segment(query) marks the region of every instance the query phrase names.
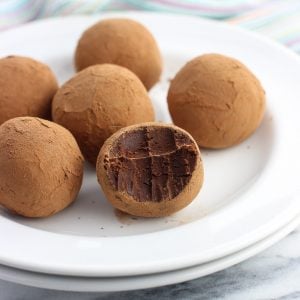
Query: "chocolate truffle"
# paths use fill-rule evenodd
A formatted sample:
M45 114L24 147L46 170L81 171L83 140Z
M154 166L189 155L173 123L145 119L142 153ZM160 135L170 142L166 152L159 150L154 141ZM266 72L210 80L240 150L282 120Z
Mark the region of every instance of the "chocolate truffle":
M56 79L54 75L48 66L31 58L16 56L9 56L4 58L0 59L0 104L1 108L0 113L0 125L11 118L22 116L34 116L44 118L49 118L51 115L51 101L58 87Z
M12 211L20 215L28 217L44 217L55 214L63 209L73 202L77 195L81 186L83 173L83 158L79 148L75 140L69 131L59 125L52 122L37 118L31 117L19 117L9 120L0 126L0 204Z
M245 139L255 131L262 121L265 109L265 93L259 81L247 67L237 60L232 58L217 54L207 54L198 57L187 63L177 74L171 83L168 94L168 104L170 113L174 123L188 131L195 139L200 146L211 148L224 148L237 144Z
M192 136L182 129L173 125L169 125L158 123L144 123L121 129L109 138L104 144L99 154L97 162L97 172L98 180L107 198L115 208L132 215L147 217L160 217L173 214L191 203L201 188L203 181L203 167L199 149Z
M89 67L78 73L60 88L54 98L52 106L52 114L54 121L69 129L75 137L86 159L92 163L95 164L100 149L106 139L120 128L130 125L154 120L154 111L146 90L141 82L136 75L127 69L116 65L104 64Z
M116 64L128 68L138 76L148 90L159 80L162 69L162 62L161 55L155 40L150 32L141 24L135 21L128 19L108 19L99 22L86 30L81 37L78 43L75 55L75 64L78 71L92 65L106 63Z

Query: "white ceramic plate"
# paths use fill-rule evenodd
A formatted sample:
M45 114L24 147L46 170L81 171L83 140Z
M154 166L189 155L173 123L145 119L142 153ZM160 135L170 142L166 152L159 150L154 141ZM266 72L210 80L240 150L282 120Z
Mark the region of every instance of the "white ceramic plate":
M155 274L123 277L111 277L107 278L66 276L50 275L21 270L1 265L0 266L0 278L4 280L26 285L42 288L61 290L85 292L111 292L151 288L178 283L198 278L220 271L236 264L249 258L266 249L284 237L296 228L300 223L300 217L298 216L282 228L264 239L242 250L228 256L203 264L183 269Z
M300 106L300 62L298 57L284 48L260 37L220 23L188 17L159 14L131 13L119 15L136 19L145 24L155 36L163 53L165 67L161 82L150 92L155 105L158 120L170 121L166 103L166 96L169 80L185 62L198 55L209 52L218 52L236 57L249 66L262 82L267 94L268 107L266 115L261 126L253 136L238 146L223 151L203 151L205 178L203 190L190 206L171 217L159 219L146 219L117 215L102 195L93 170L87 170L81 192L76 203L64 211L50 218L38 220L25 219L7 214L3 209L0 213L0 234L3 238L0 249L0 263L18 268L54 274L86 276L125 276L169 271L211 261L238 251L262 239L285 225L300 212L299 189L300 162L299 158L300 148L299 138L300 126L299 112ZM73 52L79 36L85 28L99 19L116 15L104 15L96 17L75 17L45 20L2 33L0 37L0 55L18 54L30 56L50 64L62 83L73 74Z

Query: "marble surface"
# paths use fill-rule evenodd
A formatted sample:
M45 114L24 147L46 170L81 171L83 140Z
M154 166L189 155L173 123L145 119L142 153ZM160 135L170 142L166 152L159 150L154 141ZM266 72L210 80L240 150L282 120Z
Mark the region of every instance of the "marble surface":
M143 300L155 300L159 299L166 300L203 299L212 300L216 299L235 300L247 299L256 300L279 299L283 300L300 299L300 227L288 236L267 250L256 256L244 262L223 271L202 278L179 284L163 287L145 290L127 292L109 293L78 293L54 291L43 289L27 287L8 282L0 281L0 300L33 300L37 299L50 300L80 300L100 300L104 299L115 300L132 300L136 299Z

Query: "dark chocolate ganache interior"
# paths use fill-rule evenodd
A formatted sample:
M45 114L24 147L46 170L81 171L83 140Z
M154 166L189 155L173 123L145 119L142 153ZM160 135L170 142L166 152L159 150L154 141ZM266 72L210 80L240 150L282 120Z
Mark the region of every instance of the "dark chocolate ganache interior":
M199 159L197 145L184 133L172 128L156 126L148 126L134 129L124 133L116 139L109 152L105 157L104 166L107 175L111 184L115 190L125 192L130 195L137 201L141 202L148 201L159 202L165 200L171 200L179 194L189 182L196 165L197 159Z

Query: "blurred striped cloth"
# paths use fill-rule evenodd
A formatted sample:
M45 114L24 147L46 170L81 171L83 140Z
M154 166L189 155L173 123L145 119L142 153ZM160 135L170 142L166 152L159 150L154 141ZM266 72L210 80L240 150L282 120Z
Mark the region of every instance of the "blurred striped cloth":
M279 41L300 54L300 0L128 0L124 1L120 0L0 0L0 29L4 29L39 18L75 14L89 14L98 13L102 11L121 10L146 10L187 14L226 21L233 24L255 31L259 32Z

